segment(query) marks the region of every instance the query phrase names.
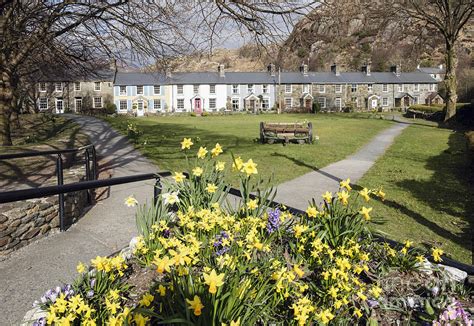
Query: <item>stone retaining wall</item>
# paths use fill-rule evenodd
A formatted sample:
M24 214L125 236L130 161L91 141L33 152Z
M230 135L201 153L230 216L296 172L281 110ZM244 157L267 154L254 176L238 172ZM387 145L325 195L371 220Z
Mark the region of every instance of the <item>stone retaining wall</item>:
M47 235L52 232L59 230L59 210L58 195L52 197L22 201L0 205L0 259L13 251ZM86 191L79 191L73 193L65 194L65 226L70 225L76 221L81 215L84 209L88 204ZM81 181L84 177L78 177L78 170L68 171L68 178L65 174L65 183Z

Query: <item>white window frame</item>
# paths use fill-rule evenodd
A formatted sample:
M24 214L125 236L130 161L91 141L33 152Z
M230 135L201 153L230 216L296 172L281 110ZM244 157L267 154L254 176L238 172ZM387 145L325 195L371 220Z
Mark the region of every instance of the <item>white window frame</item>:
M127 94L127 87L125 86L119 86L119 95L122 96L126 96ZM122 91L123 90L125 91Z
M388 83L387 85L386 83L382 85L382 92L388 92Z
M62 92L63 90L63 83L61 82L55 82L55 91L58 92ZM58 88L59 85L59 90Z
M262 87L262 93L267 94L269 93L269 85L267 84L263 84Z
M55 101L55 108L57 113L59 113L58 107L58 103L61 103L61 110L63 113L65 109L64 106L64 102L63 98L56 98Z
M231 107L233 111L240 111L241 109L241 107L240 98L232 98L231 101ZM237 109L234 109L234 104L237 103Z
M285 107L286 108L292 108L293 106L293 98L286 98L284 99ZM289 101L289 107L287 103L287 102Z
M74 82L74 91L81 91L81 82Z
M83 104L83 98L81 97L77 97L75 98L74 99L74 107L76 112L78 112L82 110ZM80 107L79 109L77 104L79 100L81 104Z
M94 82L94 91L101 91L101 83L100 81L98 82Z
M285 93L290 94L292 93L292 84L285 84Z
M373 92L373 84L367 84L368 92Z
M310 85L308 84L303 84L302 86L303 90L302 88L303 93L309 93L310 91Z
M428 84L430 85L429 88L429 89L431 92L436 91L436 84L432 83L433 84Z
M177 99L177 110L184 110L185 108L184 104L184 100L182 97L181 99ZM179 104L182 103L182 105Z
M335 84L335 93L342 93L342 85L340 84Z
M153 110L157 111L161 111L162 110L162 106L161 99L154 99L153 102Z
M318 93L325 93L325 84L319 84L318 87Z
M142 85L137 85L136 88L136 94L139 95L144 95L144 86ZM139 91L140 90L142 91Z
M266 97L262 98L262 109L265 110L269 110L270 108L270 99ZM265 108L264 105L265 101L266 102L268 103L268 107Z
M388 105L388 97L383 97L382 100L382 105L383 107L387 107Z
M239 84L233 84L232 87L232 94L239 94L239 88L240 90Z
M177 85L177 94L179 95L183 95L184 93L184 85L180 84L182 85Z
M210 84L209 87L209 93L212 94L216 94L216 85L214 84Z
M351 84L351 93L353 93L357 92L358 88L358 85L356 84Z
M340 97L336 97L334 101L334 104L336 108L341 109L342 107L342 98ZM337 105L337 103L339 100L339 105Z
M42 111L44 110L48 110L49 108L49 102L47 97L41 97L40 99L39 97L38 105L38 109ZM46 107L44 108L42 108L42 102L40 101L45 100Z
M420 84L416 83L415 85L414 83L414 91L419 92L420 90Z
M153 88L153 94L156 95L161 95L161 85L154 85ZM158 93L157 91L158 89Z
M45 82L40 82L39 85L39 92L45 92L47 91L47 87Z
M318 97L318 102L320 106L321 109L325 109L327 105L326 97Z
M128 111L128 101L126 100L120 100L119 102L119 106L118 110L123 112L124 111ZM125 104L125 108L122 108L122 104L124 103Z
M397 88L398 92L403 92L404 88L404 85L402 84L398 84Z
M94 97L93 98L93 108L103 108L103 98L98 96ZM100 106L97 106L96 103L96 99L100 99Z
M247 84L247 93L254 93L254 91L255 85L253 84Z
M209 98L209 109L216 109L217 107L217 99L215 98ZM213 105L210 103L214 103Z
M193 93L195 94L199 94L200 85L198 84L193 84Z
M355 103L355 105L358 109L359 105L358 97L352 97L351 100L351 102Z

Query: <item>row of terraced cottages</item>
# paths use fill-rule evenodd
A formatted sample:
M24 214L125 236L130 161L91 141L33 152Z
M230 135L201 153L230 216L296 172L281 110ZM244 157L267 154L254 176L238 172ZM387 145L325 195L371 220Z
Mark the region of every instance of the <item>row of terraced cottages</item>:
M40 83L39 109L51 109L49 100L59 114L66 108L78 112L82 110L86 101L93 108L101 108L109 104L115 104L117 113L141 116L152 113L181 112L194 112L198 114L203 112L260 111L276 110L280 107L284 111L311 112L316 105L322 110L340 111L345 108L360 109L376 109L405 108L415 104L425 104L442 103L442 99L437 92L437 81L428 74L419 70L412 72L401 72L400 66L393 66L390 72L371 72L370 65L365 65L360 72L340 72L337 65L333 65L330 72L309 72L306 65L302 65L299 72L277 72L274 65L269 65L266 72L225 72L223 65L219 65L217 72L155 73L116 72L113 80L61 82L54 82L53 91L41 97L41 91L46 89L45 83ZM82 89L88 89L88 94L83 94ZM67 93L67 100L63 99Z

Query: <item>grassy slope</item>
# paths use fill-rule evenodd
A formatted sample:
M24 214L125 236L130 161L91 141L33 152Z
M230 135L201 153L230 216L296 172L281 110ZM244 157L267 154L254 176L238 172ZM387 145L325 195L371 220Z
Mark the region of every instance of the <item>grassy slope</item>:
M383 186L388 198L384 203L371 201L377 214L386 219L386 223L379 228L391 238L398 240L410 239L422 244L439 246L456 259L472 265L472 245L473 211L472 186L473 176L466 150L463 134L427 126L413 125L404 131L386 153L364 177L358 184L369 187Z
M124 132L128 122L135 122L144 133L137 147L148 157L155 161L162 170L182 170L186 167L183 153L179 149L179 144L183 137L191 137L196 145L211 147L218 141L227 152L223 157L227 162L231 161L230 152L240 156L244 159L253 158L258 164L259 172L266 177L274 173L276 184L289 180L315 169L319 169L333 162L340 160L354 152L382 130L390 125L391 122L366 118L362 119L347 118L334 115L288 115L242 115L201 117L177 116L139 118L109 118L108 121L116 128ZM259 121L292 122L305 120L313 122L314 133L320 137L319 141L312 145L302 145L292 144L286 147L281 144L263 145L255 142L259 135ZM142 145L145 140L147 145Z

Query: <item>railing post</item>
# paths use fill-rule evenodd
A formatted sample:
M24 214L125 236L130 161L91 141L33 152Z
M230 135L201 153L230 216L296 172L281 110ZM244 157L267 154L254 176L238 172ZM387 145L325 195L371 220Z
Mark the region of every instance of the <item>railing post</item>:
M161 181L159 176L157 176L156 179L154 187L154 189L153 204L156 205L158 200L158 198L161 193L162 189L161 190L161 185L160 181Z
M60 231L64 231L65 229L64 216L64 193L60 193L58 196L59 202L59 213ZM63 173L63 165L62 158L61 154L58 154L57 159L56 165L57 173L57 181L58 185L62 185L64 184Z
M85 148L85 162L86 176L86 180L89 181L91 180L91 176L90 159L90 155L88 147L86 150ZM86 191L87 195L87 200L90 205L92 201L91 198L92 198L90 189Z
M93 180L96 180L98 176L97 175L97 160L95 146L93 146L91 147L92 151L92 170Z

